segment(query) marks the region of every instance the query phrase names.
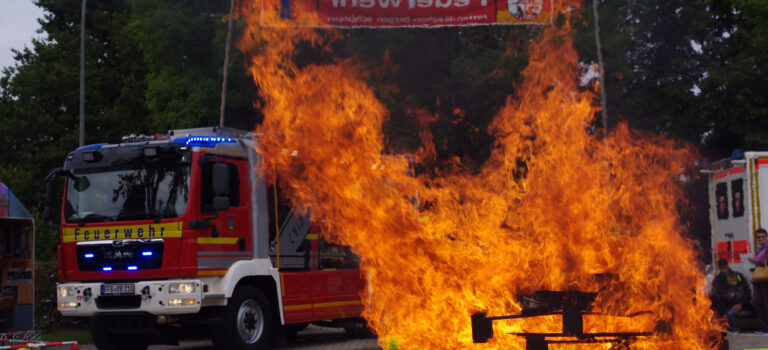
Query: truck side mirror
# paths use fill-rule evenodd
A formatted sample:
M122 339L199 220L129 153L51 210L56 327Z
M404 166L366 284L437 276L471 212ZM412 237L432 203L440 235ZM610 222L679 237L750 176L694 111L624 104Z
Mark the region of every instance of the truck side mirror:
M214 210L219 211L227 210L230 206L229 189L230 189L229 180L230 173L229 172L229 166L225 163L217 163L213 165L212 174L213 201L212 205Z
M55 178L62 172L62 168L57 168L52 170L45 179L46 183L46 193L45 200L44 219L47 221L53 221L55 218L55 214L54 210L57 206L57 202L58 184Z
M51 180L46 183L46 197L45 204L46 202L44 213L44 219L47 221L53 221L55 218L54 209L56 205L56 195L58 191L58 186L55 180Z

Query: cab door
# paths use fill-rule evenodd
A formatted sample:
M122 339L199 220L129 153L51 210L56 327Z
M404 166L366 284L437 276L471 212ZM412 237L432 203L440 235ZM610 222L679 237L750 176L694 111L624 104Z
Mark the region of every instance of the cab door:
M197 242L197 258L198 276L224 275L231 265L240 260L252 258L251 211L250 192L247 162L243 159L207 156L200 160L200 216L208 220L208 227L198 231ZM221 201L223 197L228 198L229 208L217 212L214 208L214 201ZM221 181L217 186L213 181Z

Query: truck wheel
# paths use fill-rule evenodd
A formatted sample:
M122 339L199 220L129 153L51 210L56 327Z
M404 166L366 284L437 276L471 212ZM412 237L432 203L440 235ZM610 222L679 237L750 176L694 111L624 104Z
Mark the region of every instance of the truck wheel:
M98 317L92 317L90 321L90 329L93 342L97 349L102 350L144 350L149 346L152 336L151 334L143 334L117 335L113 334L102 319Z
M260 289L250 285L242 285L236 289L227 306L221 326L213 337L217 348L224 349L252 350L265 349L269 343L271 333L273 328L272 311L266 297Z

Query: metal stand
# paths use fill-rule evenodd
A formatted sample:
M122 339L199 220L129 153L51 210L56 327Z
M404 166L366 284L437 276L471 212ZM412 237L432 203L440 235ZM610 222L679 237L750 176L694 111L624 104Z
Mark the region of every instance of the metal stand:
M477 313L471 316L474 343L485 343L488 339L493 338L493 321L505 319L525 318L549 315L562 315L562 333L509 333L517 336L526 337L526 350L548 350L548 344L585 343L614 343L621 344L628 349L631 341L639 337L652 336L653 332L613 332L583 333L583 315L601 315L588 312L597 294L580 292L542 291L538 291L532 296L526 296L521 298L524 308L521 315L487 317L485 313ZM626 317L633 317L643 313L637 313Z

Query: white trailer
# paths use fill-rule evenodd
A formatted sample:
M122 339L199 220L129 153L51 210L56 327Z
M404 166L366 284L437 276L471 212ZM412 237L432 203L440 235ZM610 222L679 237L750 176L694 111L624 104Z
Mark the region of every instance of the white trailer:
M709 198L712 233L711 239L714 265L721 258L726 259L730 264L731 268L742 273L747 277L751 277L750 269L754 267L745 257L755 254L757 243L754 233L757 228L768 228L768 152L745 152L735 151L732 157L713 163L712 168L704 171L709 177Z

